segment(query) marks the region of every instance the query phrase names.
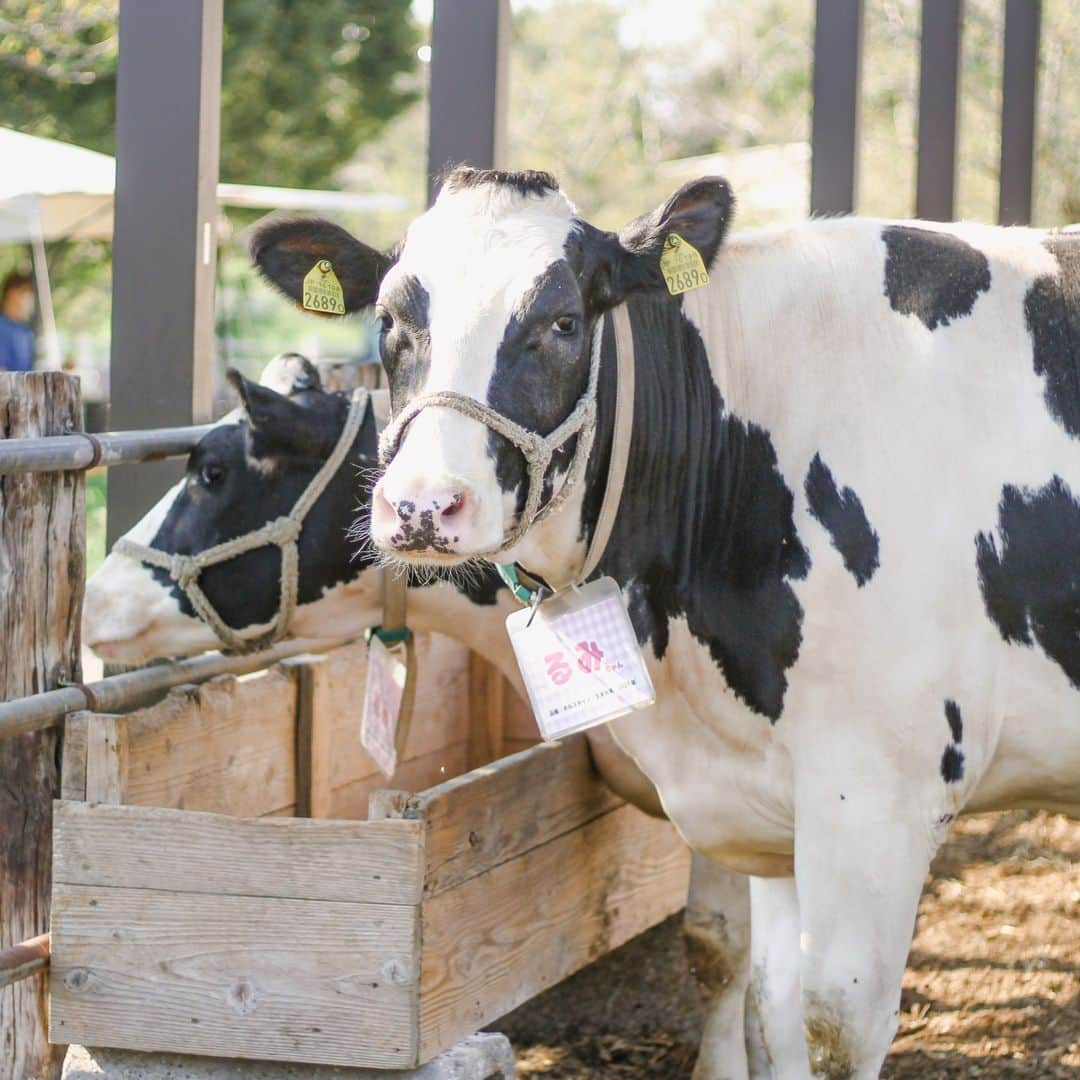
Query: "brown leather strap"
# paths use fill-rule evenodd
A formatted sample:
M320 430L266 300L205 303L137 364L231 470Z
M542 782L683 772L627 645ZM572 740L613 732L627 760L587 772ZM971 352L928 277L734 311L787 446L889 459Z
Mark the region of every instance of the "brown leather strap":
M632 329L627 307L623 303L611 311L615 341L617 370L616 397L612 445L606 485L601 508L581 572L580 581L585 582L597 567L606 549L618 511L624 486L632 435L635 388L635 359Z

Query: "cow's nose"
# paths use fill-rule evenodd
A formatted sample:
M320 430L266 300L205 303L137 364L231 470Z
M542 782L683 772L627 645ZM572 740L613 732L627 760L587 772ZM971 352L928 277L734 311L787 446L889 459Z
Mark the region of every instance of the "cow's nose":
M423 494L410 493L394 501L391 505L399 523L406 524L429 519L436 525L459 514L466 505L467 497L464 491L447 489ZM384 499L390 500L384 495Z
M432 487L408 486L391 489L384 483L379 483L373 495L373 532L389 538L394 546L411 546L421 539L427 542L424 546L434 546L436 542L448 546L458 543L461 524L467 520L476 498L465 485L460 483L444 484Z

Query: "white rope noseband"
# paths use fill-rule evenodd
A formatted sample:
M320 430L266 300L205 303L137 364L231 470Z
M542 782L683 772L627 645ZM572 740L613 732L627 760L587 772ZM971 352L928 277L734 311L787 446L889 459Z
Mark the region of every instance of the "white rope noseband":
M284 637L296 607L299 582L299 558L298 543L305 518L345 461L362 424L369 398L367 389L353 390L345 425L332 452L288 513L257 529L192 555L170 554L122 537L114 544L113 551L166 571L186 596L197 614L215 633L226 649L236 652L253 652ZM204 569L265 546L275 546L281 549L281 575L279 604L275 618L268 623L238 631L226 623L199 585L199 577Z
M479 400L455 391L445 390L423 395L410 401L385 429L380 438L380 462L385 468L399 448L407 426L423 409L430 407L449 408L483 424L515 445L524 457L528 472L528 492L524 508L516 523L506 534L497 548L475 554L491 559L516 545L531 526L562 505L582 476L595 437L598 381L603 321L601 316L594 327L588 382L586 388L568 416L547 437L528 430ZM579 435L574 455L563 485L544 506L540 506L544 480L555 452L575 435Z

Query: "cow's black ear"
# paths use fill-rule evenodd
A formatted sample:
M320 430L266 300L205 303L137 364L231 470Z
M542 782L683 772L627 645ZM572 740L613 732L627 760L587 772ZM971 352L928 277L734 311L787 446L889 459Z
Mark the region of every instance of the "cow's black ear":
M254 231L250 246L253 263L263 277L299 306L302 302L303 281L319 260L329 260L342 287L346 314L360 311L374 303L383 276L391 263L390 257L360 242L341 227L321 219L273 220Z
M326 426L315 412L271 388L249 380L235 369L231 368L226 373L229 381L240 397L241 406L248 420L249 448L253 457L264 458L285 453L304 458L319 457L326 452L327 435Z
M698 250L707 268L711 265L727 231L734 211L734 196L728 182L720 177L704 177L683 185L659 208L630 222L617 233L618 251L612 271L611 289L616 303L632 293L666 288L660 265L660 258L668 237L675 233Z

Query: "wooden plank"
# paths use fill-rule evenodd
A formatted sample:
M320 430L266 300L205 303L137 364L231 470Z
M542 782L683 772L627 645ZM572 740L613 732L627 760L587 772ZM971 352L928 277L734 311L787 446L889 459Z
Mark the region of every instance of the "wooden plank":
M449 778L461 775L467 768L468 742L462 741L453 745L437 749L420 757L408 759L400 764L391 779L380 772L376 772L334 790L332 801L332 817L338 819L361 820L367 817L370 796L375 791L389 786L398 787L411 792L419 792L437 785Z
M92 713L81 711L67 715L64 724L61 769L61 781L60 798L84 801L86 797L87 735L88 720Z
M477 654L471 653L469 659L469 695L471 723L470 727L468 765L470 769L486 764L503 756L503 736L508 694L505 678L493 665Z
M85 571L85 513L83 473L51 472L0 476L0 701L58 688L62 679L80 679L79 629ZM48 929L51 855L51 805L61 786L57 768L60 728L0 739L0 950L37 936ZM0 438L28 438L55 435L83 427L79 379L55 372L0 373ZM47 1043L47 992L42 979L24 980L0 994L0 1080L57 1076L63 1053Z
M469 651L462 643L441 635L416 635L417 686L412 724L404 754L405 762L425 756L467 740L469 733L468 668ZM388 780L361 749L360 738L364 686L366 678L366 645L360 643L329 653L320 689L319 707L332 717L334 747L332 785L334 790L333 813L339 817L341 800L352 803L353 799L337 790L362 781L377 780L373 787L397 786L397 779ZM361 806L367 806L365 793ZM369 783L364 791L373 789Z
M847 214L855 210L860 136L861 60L863 29L863 0L816 0L813 71L811 191L811 214Z
M623 806L579 828L424 902L422 917L423 945L420 1018L420 1056L423 1061L680 909L686 900L689 872L689 851L670 824L653 819L628 806Z
M276 667L253 677L220 676L198 686L177 687L164 701L124 717L128 748L128 765L124 795L128 804L211 811L250 818L278 812L295 804L296 747L295 721L297 693L295 680L286 672Z
M337 822L271 818L241 819L222 815L144 807L100 805L58 801L55 810L54 880L67 884L158 889L194 894L242 895L400 904L414 904L420 895L423 860L421 826L408 821Z
M126 802L125 794L129 755L125 718L119 716L91 714L87 722L86 801L116 804Z
M592 764L584 737L578 736L556 743L545 743L452 780L410 799L404 816L421 820L425 826L426 852L425 895L434 895L459 884L553 838L576 829L622 803L601 781Z
M922 0L916 201L916 216L925 220L952 221L955 215L956 164L961 36L963 0Z
M404 1068L415 1060L415 1019L418 973L418 916L413 906L193 894L154 890L57 885L54 897L51 991L51 1037L57 1041L138 1049L346 1065Z
M282 667L297 680L296 741L296 816L325 819L331 816L332 765L334 756L332 733L333 714L324 702L329 664L326 655L297 657L284 661Z
M504 722L504 744L512 740L526 740L533 744L542 740L533 712L527 700L516 693L508 693L505 697L506 712Z
M1031 224L1033 207L1035 146L1037 118L1038 59L1041 28L1042 0L1006 0L1003 75L1002 126L999 207L999 223L1004 225Z

